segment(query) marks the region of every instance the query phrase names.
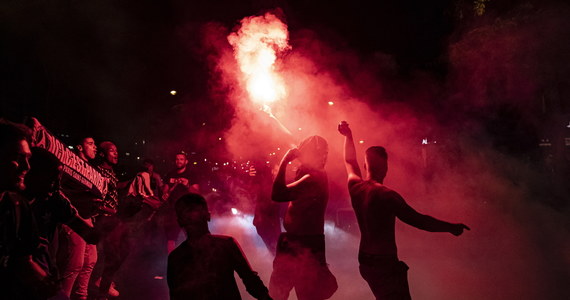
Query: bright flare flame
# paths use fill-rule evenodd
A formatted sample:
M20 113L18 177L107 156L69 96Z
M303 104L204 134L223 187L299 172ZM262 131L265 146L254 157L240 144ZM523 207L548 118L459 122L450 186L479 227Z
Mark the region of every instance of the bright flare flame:
M290 48L288 44L288 35L287 26L274 15L269 12L262 16L248 17L241 20L241 26L239 30L229 35L228 40L234 49L234 55L239 65L247 91L251 100L255 103L265 105L272 103L285 97L287 93L283 79L275 70L275 64L278 54Z

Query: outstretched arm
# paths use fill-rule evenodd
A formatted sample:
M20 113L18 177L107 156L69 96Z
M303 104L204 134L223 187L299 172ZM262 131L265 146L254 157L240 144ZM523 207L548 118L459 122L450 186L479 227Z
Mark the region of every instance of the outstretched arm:
M338 126L339 133L345 136L344 143L344 159L348 177L348 181L349 185L354 182L362 180L362 175L358 164L351 128L350 130L349 125L346 121L342 121Z
M430 216L419 213L407 204L401 196L395 193L394 199L396 207L396 216L401 220L409 225L416 227L416 228L432 232L448 232L456 236L461 235L465 229L470 230L469 226L459 223L456 224L443 221Z

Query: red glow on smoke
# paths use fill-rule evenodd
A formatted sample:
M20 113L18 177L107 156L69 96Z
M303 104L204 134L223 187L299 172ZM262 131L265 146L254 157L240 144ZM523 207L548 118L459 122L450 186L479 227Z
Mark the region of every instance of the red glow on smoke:
M241 20L241 26L237 32L231 33L228 37L228 41L232 45L235 57L238 63L241 74L239 81L244 83L250 99L255 103L263 105L267 105L283 98L288 94L282 77L276 69L276 64L279 54L290 48L288 44L288 35L287 26L272 13L267 13L262 16L247 17Z

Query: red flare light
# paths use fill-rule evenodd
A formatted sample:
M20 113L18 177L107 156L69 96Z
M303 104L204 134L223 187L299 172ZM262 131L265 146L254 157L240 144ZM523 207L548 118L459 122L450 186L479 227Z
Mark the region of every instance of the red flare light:
M262 16L248 17L241 20L241 26L238 31L233 33L228 36L228 40L234 50L234 55L237 61L242 75L241 79L244 83L250 99L255 103L261 105L266 105L272 103L285 97L287 92L283 79L275 69L275 64L280 53L290 48L288 41L288 33L287 26L274 15L269 12Z

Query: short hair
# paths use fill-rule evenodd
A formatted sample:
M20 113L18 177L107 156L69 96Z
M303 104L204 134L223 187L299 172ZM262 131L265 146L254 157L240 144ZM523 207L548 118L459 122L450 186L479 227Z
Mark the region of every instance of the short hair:
M206 210L208 210L208 208L207 203L205 199L202 195L194 193L189 193L182 196L175 202L175 206L174 207L177 214L178 214L185 210L190 209L192 210L196 208L202 208Z
M388 166L388 161L387 163L388 156L386 151L384 147L378 146L372 146L366 150L367 167L370 173L375 179L379 180L383 180L387 174Z
M103 151L107 151L111 146L116 146L113 142L107 141L103 141L105 142L101 142L98 148L99 153L103 153Z
M175 156L180 155L182 155L186 158L184 159L188 159L188 157L187 153L183 152L185 151L181 151L177 153L176 152Z
M373 155L375 155L386 160L388 159L388 156L385 148L381 146L370 146L366 151L366 156Z
M74 146L82 145L83 143L86 139L90 138L95 139L91 136L83 136L85 137L78 138L77 137L74 141L73 147Z
M22 140L26 140L27 142L31 142L32 130L24 125L15 123L2 118L0 118L0 148L4 148L11 143L15 143Z

